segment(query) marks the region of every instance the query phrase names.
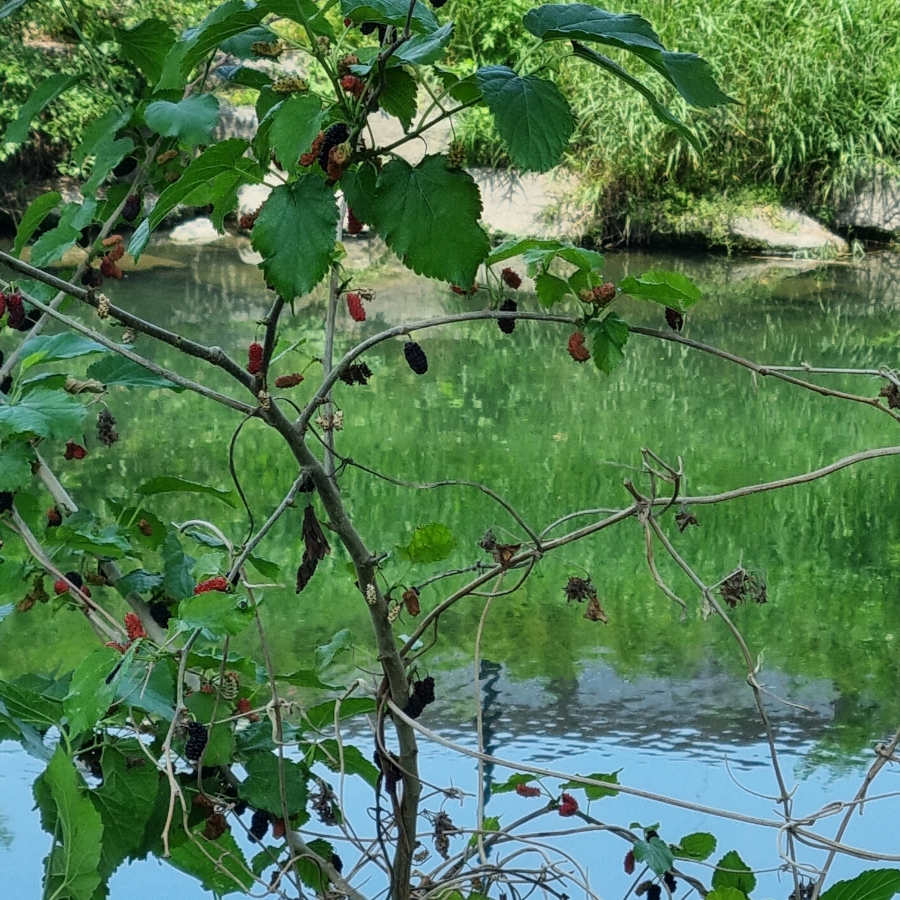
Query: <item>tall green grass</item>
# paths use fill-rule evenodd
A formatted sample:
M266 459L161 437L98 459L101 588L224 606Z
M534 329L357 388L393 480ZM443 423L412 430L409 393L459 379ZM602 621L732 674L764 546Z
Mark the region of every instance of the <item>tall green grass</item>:
M653 0L612 1L599 4L613 11L637 12L651 21L668 48L701 53L711 64L723 88L740 103L722 110L691 111L654 75L623 53L620 61L654 87L695 128L705 149L701 155L655 119L643 99L622 84L570 56L562 44L535 61L558 68L558 79L571 99L579 124L571 146L570 163L587 175L587 189L608 220L636 214L647 201L658 201L674 208L687 208L697 197L736 198L771 195L827 218L863 175L880 161L900 167L900 4L895 0ZM448 5L457 23L454 51L459 62L501 62L513 59L531 40L516 20L530 4L519 0L485 4L476 0L452 0ZM483 159L497 159L497 143L484 117L472 117L467 134L470 149Z

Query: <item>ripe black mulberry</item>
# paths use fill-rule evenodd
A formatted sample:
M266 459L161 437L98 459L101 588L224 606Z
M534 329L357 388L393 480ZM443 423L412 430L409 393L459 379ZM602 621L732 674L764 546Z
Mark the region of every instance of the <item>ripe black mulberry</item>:
M426 373L428 369L428 361L426 356L420 345L414 341L409 341L405 343L404 351L405 357L411 369L418 375L422 375Z
M249 831L252 841L261 842L268 832L270 817L269 813L263 810L255 810L252 817Z
M428 676L425 679L413 682L413 692L409 700L405 709L405 713L411 718L415 719L419 717L426 706L435 701L434 687L435 683L433 676Z
M498 325L501 331L506 334L511 334L515 329L516 323L516 319L498 319ZM505 299L500 307L500 311L517 311L517 302L511 299Z
M327 170L328 166L329 156L331 149L347 141L349 137L349 130L344 123L337 123L328 128L322 142L318 157L318 161L323 170Z
M141 204L139 195L135 194L131 194L127 198L122 211L122 217L129 223L134 221L140 213Z
M206 727L200 723L196 722L190 722L187 727L188 731L188 738L185 748L185 756L189 761L196 762L200 759L207 744L208 736Z
M666 307L665 312L666 321L670 328L678 332L682 331L684 324L684 317L682 313L674 308Z

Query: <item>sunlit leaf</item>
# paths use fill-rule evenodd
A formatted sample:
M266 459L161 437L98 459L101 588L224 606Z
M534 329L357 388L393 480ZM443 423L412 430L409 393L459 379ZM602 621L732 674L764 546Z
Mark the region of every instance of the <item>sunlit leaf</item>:
M637 299L650 300L678 310L683 313L702 298L701 290L687 277L679 273L667 271L649 271L640 276L628 276L619 282L619 286L622 291Z
M676 844L670 846L676 858L688 859L698 861L702 861L708 858L716 849L717 841L713 834L702 832L697 832L686 835Z
M21 144L28 138L28 133L32 120L50 103L80 80L82 76L73 76L62 74L53 74L43 80L39 86L19 108L19 114L8 126L0 144ZM0 12L0 19L5 17L1 14L9 7L8 3Z
M115 34L122 55L142 72L151 85L155 85L161 76L165 59L175 41L176 37L170 26L158 19L150 18L130 29L116 29Z
M219 111L219 101L211 94L190 95L176 103L168 101L159 101L149 104L144 111L144 118L148 126L164 137L173 137L189 146L205 145L210 143L213 131L218 123Z
M586 324L586 329L592 337L591 353L597 367L608 376L624 358L624 349L630 334L628 326L616 313L609 313L604 319L592 321Z
M369 21L377 23L393 25L401 29L406 23L410 5L408 0L341 0L341 12L344 17L349 17L355 25ZM438 29L439 23L426 4L420 2L415 4L410 25L412 32L430 34Z
M441 561L447 558L457 545L456 540L449 528L439 522L430 524L416 528L410 541L406 546L397 546L397 552L404 559L413 564L427 564Z
M86 795L86 787L60 743L44 774L43 783L54 803L57 832L61 845L49 857L49 867L44 889L47 896L65 896L75 900L92 900L101 881L99 870L104 829L100 816Z
M756 885L756 879L751 870L741 858L737 851L728 852L720 859L712 876L712 885L714 889L734 888L749 896Z
M279 760L274 754L262 752L253 755L244 765L248 776L239 786L240 797L255 809L265 810L279 817L282 813L282 807L280 785ZM309 773L305 765L285 758L284 763L284 784L288 815L293 815L304 810L307 802L307 780Z
M95 379L108 387L116 386L130 388L141 387L169 389L179 393L185 389L148 370L129 359L115 354L111 354L88 367L86 374L88 378Z
M0 434L33 434L44 438L67 439L80 432L81 425L87 412L83 404L74 397L63 392L39 389L30 392L14 405L0 405Z
M31 466L34 459L34 452L31 446L25 441L13 441L0 449L0 491L11 492L30 482L32 477Z
M852 879L837 882L820 895L821 900L890 900L896 893L900 893L900 870L894 869L876 869L866 871Z
M306 712L306 717L314 729L323 730L334 724L335 712L337 701L330 700L311 707ZM374 700L370 698L351 698L341 701L338 715L341 720L358 715L374 712L377 708Z
M648 840L639 840L634 843L633 848L634 856L636 861L646 863L654 873L661 876L671 869L674 861L674 857L668 845L658 837L653 837Z
M58 191L47 191L32 201L22 217L16 232L14 244L11 253L17 258L28 241L50 212L60 203L61 195Z
M178 608L178 617L183 629L202 629L210 639L220 639L226 636L239 634L252 621L253 613L243 598L233 594L210 591L182 601Z
M167 595L175 600L181 600L193 596L194 582L190 574L195 560L185 555L178 537L173 531L166 535L162 550L162 554L164 562L163 585Z
M232 492L230 491L191 481L175 476L157 476L143 483L135 491L138 495L147 496L173 492L178 493L201 493L217 497L231 507L237 507L237 502Z
M568 103L554 83L534 75L520 76L507 66L487 66L479 69L477 73L478 83L499 132L514 163L524 170L543 172L558 164L574 128L574 120Z
M354 635L350 630L345 628L336 633L328 644L321 646L316 649L316 669L320 671L326 668L330 665L338 654L350 649L354 639Z

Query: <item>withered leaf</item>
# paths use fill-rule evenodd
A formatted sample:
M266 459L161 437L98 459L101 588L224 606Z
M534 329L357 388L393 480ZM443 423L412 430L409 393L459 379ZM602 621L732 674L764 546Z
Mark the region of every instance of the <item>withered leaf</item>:
M302 592L312 577L319 563L331 550L314 510L312 503L306 507L301 532L305 547L302 562L297 572L296 593Z
M608 618L601 606L598 598L595 593L589 601L584 614L584 618L590 621L599 621L604 624L608 624Z
M699 523L696 517L685 508L683 507L675 517L675 520L680 532L682 533L690 526L698 526Z
M315 513L314 507L310 504L305 509L301 535L306 547L306 552L318 560L322 560L326 555L330 554L331 549Z
M505 569L509 566L511 561L515 554L520 548L522 544L497 544L495 548L492 552L492 556L497 563Z
M403 591L402 598L406 606L407 611L411 616L415 617L419 615L421 610L419 598L419 591L414 587Z
M480 547L487 552L493 553L493 552L497 547L497 540L491 528L484 535L479 544Z

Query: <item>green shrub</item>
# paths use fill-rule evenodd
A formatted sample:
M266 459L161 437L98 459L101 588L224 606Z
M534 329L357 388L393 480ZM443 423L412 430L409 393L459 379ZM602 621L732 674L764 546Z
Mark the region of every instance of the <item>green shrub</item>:
M22 174L26 177L38 174L33 170L61 160L68 149L80 141L84 125L110 107L110 88L129 101L138 87L131 66L120 66L105 41L115 27L130 27L146 16L146 7L134 0L112 5L94 0L80 0L70 7L77 30L66 15L62 4L31 3L0 23L0 45L9 50L0 55L0 136L15 117L22 102L50 75L60 73L81 76L83 80L47 109L33 125L34 140L18 152L0 144L0 163L8 163L13 155L20 156ZM213 5L211 0L162 0L153 4L153 15L180 28L196 23ZM101 63L108 68L113 84L108 87L100 82L88 52L79 44L78 29L96 46ZM7 165L6 169L11 172L15 166Z

